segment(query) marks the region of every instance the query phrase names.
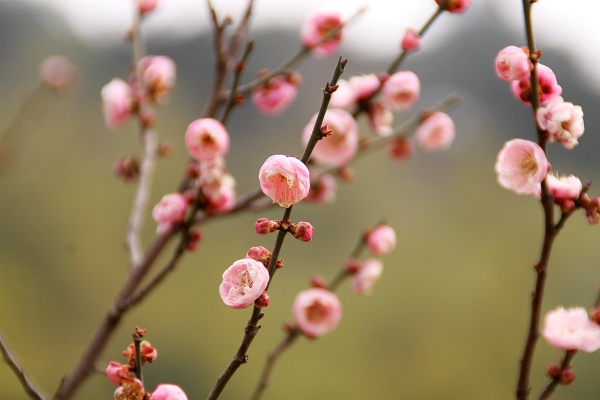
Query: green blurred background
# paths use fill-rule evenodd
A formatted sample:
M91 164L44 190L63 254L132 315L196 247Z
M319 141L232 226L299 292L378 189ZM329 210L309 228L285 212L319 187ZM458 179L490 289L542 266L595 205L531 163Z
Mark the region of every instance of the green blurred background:
M281 323L291 320L291 302L297 292L307 287L309 275L319 273L330 279L344 262L362 230L384 219L398 231L398 246L394 253L384 258L385 273L370 297L357 297L345 285L338 291L345 311L338 329L320 340L301 339L278 363L264 399L508 399L513 395L529 311L529 298L542 237L541 209L533 198L515 195L498 187L493 170L496 154L507 139L535 137L530 110L513 100L506 84L494 76L493 61L496 51L509 44L523 45L522 32L508 29L490 13L477 13L463 17L444 16L432 29L447 38L434 43L423 40L423 50L410 57L404 67L415 71L422 80L421 108L455 92L464 94L464 104L450 113L457 125L457 140L449 152L429 154L418 152L411 161L398 163L378 153L357 161L355 181L339 185L337 202L324 206L302 204L294 208L293 219L310 221L317 228L312 243L287 240L281 254L285 263L270 289L271 303L249 354L249 363L240 369L223 393L222 399L245 399L250 395L268 351L281 339ZM0 129L6 128L37 81L37 65L49 55L64 54L80 68L81 84L76 94L62 99L44 92L38 106L19 127L15 160L0 178L0 329L34 381L49 395L55 391L62 377L72 369L122 282L129 262L123 240L135 186L115 179L111 167L117 156L141 153L134 122L113 133L104 126L99 95L101 87L115 75L125 79L130 61L129 46L96 48L55 27L65 22L45 8L28 8L11 1L0 3ZM274 210L222 219L203 226L204 237L197 252L187 255L170 277L149 299L128 314L101 357L101 371L110 360L122 361L134 324L148 329L147 337L159 351L158 361L144 370L147 389L166 381L182 386L192 400L204 398L237 349L251 310L232 310L223 305L217 293L223 270L255 244L271 248L275 236L257 237L252 228L257 217L279 218L282 210ZM274 153L301 153L300 132L320 103L320 89L331 76L333 59L304 61L298 69L305 79L297 102L281 116L268 119L257 114L250 103L235 111L229 127L233 143L227 166L237 179L239 195L257 187L257 172L265 158ZM170 55L178 64L178 82L170 103L158 109L157 130L175 148L172 156L159 161L150 204L175 188L187 159L182 140L187 124L199 117L209 89L213 63L209 35L171 41L158 39L147 42L149 53ZM593 304L599 284L597 233L579 213L571 219L557 241L552 258L544 308ZM598 95L566 54L554 47L551 37L543 39L544 63L555 70L566 99L584 107L587 131L576 149L568 153L555 144L549 148L553 169L578 175L583 181L598 180ZM298 48L296 31L252 30L250 35L256 42L246 81L260 68L277 66ZM559 387L554 399L598 399L600 357L583 353L573 361L577 379L569 388ZM367 57L343 47L341 54L350 59L346 76L384 70L395 54ZM532 373L533 394L546 382L545 367L560 360L561 353L540 340ZM100 372L87 381L76 399L109 399L115 388ZM0 362L0 399L24 399L25 395L8 367ZM151 240L156 225L149 218L144 233L144 244ZM397 115L398 122L412 114Z

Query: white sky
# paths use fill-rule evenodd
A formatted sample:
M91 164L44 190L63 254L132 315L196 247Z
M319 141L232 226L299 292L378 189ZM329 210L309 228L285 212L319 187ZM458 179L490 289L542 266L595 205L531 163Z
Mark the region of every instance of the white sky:
M252 21L254 28L285 27L297 29L306 13L314 8L324 4L339 8L345 15L351 15L363 6L368 5L367 11L348 31L345 41L367 53L373 51L396 52L400 35L408 27L419 28L436 9L435 0L331 0L324 2L320 0L255 0L255 10ZM591 83L600 87L600 74L595 66L600 64L600 24L597 19L600 14L600 2L596 0L539 0L534 6L534 24L537 39L544 44L566 48L582 67L582 71L592 78ZM122 44L122 35L129 27L133 11L132 0L0 0L4 2L28 3L33 6L51 6L66 17L70 30L87 42L99 45ZM159 7L148 20L146 26L149 34L171 37L194 35L209 28L206 0L159 0ZM440 23L458 26L478 17L501 19L508 29L522 33L522 2L518 0L474 0L471 7L464 16L444 15ZM246 0L212 0L215 7L222 15L228 13L235 17L246 3ZM444 29L434 26L427 36L428 41L444 38ZM506 43L520 45L525 43Z

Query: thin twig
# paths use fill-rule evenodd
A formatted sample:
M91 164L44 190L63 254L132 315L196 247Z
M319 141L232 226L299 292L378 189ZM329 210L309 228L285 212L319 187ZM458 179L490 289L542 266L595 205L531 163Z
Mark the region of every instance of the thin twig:
M0 351L2 354L4 360L8 365L14 373L17 378L25 391L30 398L36 400L45 400L45 396L40 393L39 391L31 381L23 368L12 354L1 333L0 336Z
M560 373L556 376L550 379L549 381L537 398L537 400L547 400L551 396L554 391L556 387L560 382L562 373L570 368L570 365L573 358L576 355L577 351L573 350L571 351L566 351L562 362L560 368Z

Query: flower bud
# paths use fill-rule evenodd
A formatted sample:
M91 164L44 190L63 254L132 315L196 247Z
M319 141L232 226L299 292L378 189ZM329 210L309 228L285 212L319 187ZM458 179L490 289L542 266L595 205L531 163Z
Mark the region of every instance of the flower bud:
M266 291L265 291L254 301L254 305L258 308L263 308L268 306L270 301L270 298Z
M281 226L279 222L275 220L271 220L267 218L260 218L256 221L255 225L255 229L257 234L265 235L266 234L275 232Z
M572 383L575 379L575 375L573 371L569 370L564 370L560 376L560 383L563 385L568 385Z
M407 29L407 30L402 40L401 45L402 49L407 52L412 51L418 50L420 46L420 37L417 32L412 29Z
M265 267L267 266L272 254L269 250L264 247L260 246L256 246L249 249L246 255L246 257L262 263Z
M299 240L304 242L308 242L312 240L312 236L314 231L314 228L309 222L301 221L291 225L289 230L295 238Z

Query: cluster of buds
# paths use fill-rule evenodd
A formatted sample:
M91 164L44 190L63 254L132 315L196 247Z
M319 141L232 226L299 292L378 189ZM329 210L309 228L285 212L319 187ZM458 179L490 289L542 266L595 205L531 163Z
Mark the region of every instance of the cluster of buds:
M549 377L557 381L563 385L569 385L575 380L575 376L574 372L570 369L561 369L561 367L557 365L553 364L548 367L546 372Z
M283 221L271 220L267 218L261 218L256 221L255 226L256 233L263 235L274 232L278 230L282 230L290 233L297 239L304 242L308 242L312 240L312 236L315 229L309 222L302 221L291 224L289 221Z

